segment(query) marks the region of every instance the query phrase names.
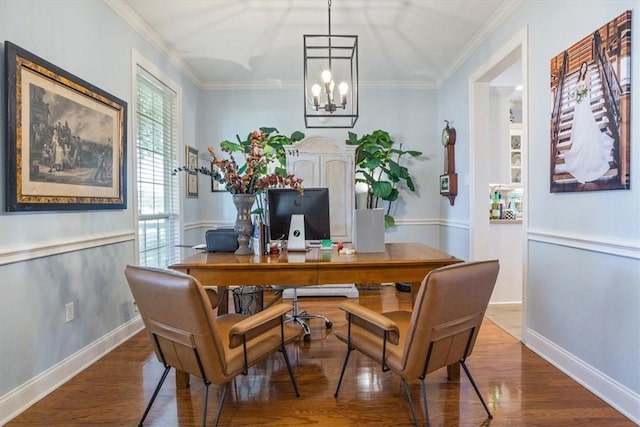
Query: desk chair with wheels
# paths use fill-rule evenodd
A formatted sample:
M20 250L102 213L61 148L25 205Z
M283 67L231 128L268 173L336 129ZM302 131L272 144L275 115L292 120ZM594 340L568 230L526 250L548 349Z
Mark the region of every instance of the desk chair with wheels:
M292 290L292 310L290 314L287 314L287 322L292 322L297 323L304 329L304 337L303 335L304 342L310 342L311 338L311 334L309 325L305 320L320 319L324 320L326 329L330 329L332 327L332 323L326 316L319 314L311 314L299 309L297 291L296 287L283 286L279 285L275 285L271 287L276 291L276 298L283 298L283 294L285 290L290 289Z
M339 307L345 311L348 323L345 327L335 332L336 337L347 344L347 351L335 394L337 398L350 354L355 349L380 364L383 372L391 371L401 377L403 387L409 401L409 405L415 424L419 425L408 385L409 381L420 380L424 410L425 424L429 425L429 418L425 380L427 374L443 367L459 363L463 368L489 418L492 416L465 363L472 351L490 298L498 275L499 265L497 260L461 263L433 270L425 277L419 290L412 311L397 311L385 313L378 313L352 302L343 302Z

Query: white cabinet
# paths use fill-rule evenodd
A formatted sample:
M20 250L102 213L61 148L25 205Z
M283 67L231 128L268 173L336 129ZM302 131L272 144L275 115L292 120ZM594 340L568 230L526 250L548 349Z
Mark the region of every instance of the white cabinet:
M331 233L332 241L351 242L352 218L352 212L354 208L354 151L338 145L332 140L325 137L318 137L314 136L305 139L294 145L286 147L288 153L287 158L287 168L289 172L303 179L303 185L307 188L324 187L329 188Z

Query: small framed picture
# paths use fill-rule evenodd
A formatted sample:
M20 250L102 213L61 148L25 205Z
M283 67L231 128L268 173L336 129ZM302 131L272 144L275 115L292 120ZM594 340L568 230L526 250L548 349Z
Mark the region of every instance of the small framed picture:
M211 178L211 192L222 192L226 191L226 186L221 184L212 177ZM214 164L212 160L210 170L213 171L214 169Z
M187 145L186 148L186 164L189 169L187 173L186 188L186 193L188 198L198 198L198 174L196 170L198 169L198 150L192 147Z
M440 175L440 192L441 194L445 194L449 193L450 189L450 179L448 174L444 175Z
M440 175L440 194L445 197L449 199L451 206L453 206L457 192L458 185L457 184L457 173L449 173L447 174Z

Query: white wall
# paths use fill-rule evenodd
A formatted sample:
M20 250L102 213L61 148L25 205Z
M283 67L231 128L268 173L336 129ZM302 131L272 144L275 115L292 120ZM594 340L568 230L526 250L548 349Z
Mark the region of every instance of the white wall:
M0 1L0 40L7 40L127 102L128 106L127 153L127 209L102 211L15 213L5 213L6 177L2 168L0 198L0 423L42 396L140 328L133 305L133 300L123 275L125 264L134 263L134 240L135 236L132 165L133 154L131 96L131 60L133 47L183 87L184 137L194 140L197 99L197 88L173 68L109 7L102 1L43 1ZM4 160L6 152L6 104L1 105L0 154ZM4 44L0 48L0 99L5 99ZM65 305L68 301L75 304L75 320L65 324Z
M544 2L525 1L470 57L440 89L438 114L443 119L454 119L458 134L457 155L459 174L469 171L468 130L469 78L509 40L522 31L526 31L528 40L527 53L528 135L527 184L525 266L525 343L635 421L640 422L640 283L640 192L637 179L640 162L640 150L632 149L631 170L632 190L553 194L549 192L549 122L551 111L549 88L549 62L552 57L628 9L633 9L633 57L636 64L640 57L637 1L554 2L552 9ZM445 201L441 201L441 213L445 221L469 221L468 187L463 185L453 208ZM631 120L632 148L640 145L640 122ZM632 106L640 105L640 90L633 89ZM634 66L632 81L640 81L640 69ZM449 228L441 231L441 242L453 233ZM466 238L456 229L458 238Z

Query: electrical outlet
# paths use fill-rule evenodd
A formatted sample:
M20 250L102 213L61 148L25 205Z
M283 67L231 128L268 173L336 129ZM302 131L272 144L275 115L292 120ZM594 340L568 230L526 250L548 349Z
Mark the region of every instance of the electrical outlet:
M71 302L65 305L65 322L69 322L74 320L74 304L75 303Z
M134 312L137 313L139 312L138 307L135 301L133 302Z

